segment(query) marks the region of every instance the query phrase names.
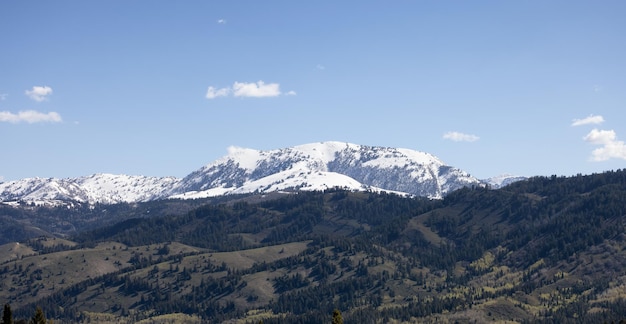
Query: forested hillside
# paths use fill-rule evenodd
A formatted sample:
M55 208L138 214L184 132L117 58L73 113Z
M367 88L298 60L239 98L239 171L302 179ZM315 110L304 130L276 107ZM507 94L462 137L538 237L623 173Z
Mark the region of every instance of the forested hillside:
M133 218L156 217L170 215L182 215L200 206L211 203L221 203L233 199L241 199L247 196L235 196L233 197L217 197L210 199L203 199L183 201L174 199L168 200L138 203L100 204L95 205L74 203L68 206L51 207L47 206L38 206L31 203L21 202L17 207L5 204L0 204L0 221L4 224L0 228L0 244L26 240L40 236L68 237L84 231L102 227Z
M286 194L270 199L251 196L223 203L186 205L182 202L154 202L150 210L161 210L157 216L121 217L124 221L79 232L68 240L43 238L0 246L0 300L11 304L16 318L28 318L39 305L55 323L85 321L133 323L145 319L179 318L189 322L294 323L329 323L335 309L340 311L345 323L513 321L523 323L602 323L626 319L626 263L626 170L593 175L569 177L536 177L496 190L481 187L457 190L442 200L412 199L388 194L358 193L337 190Z

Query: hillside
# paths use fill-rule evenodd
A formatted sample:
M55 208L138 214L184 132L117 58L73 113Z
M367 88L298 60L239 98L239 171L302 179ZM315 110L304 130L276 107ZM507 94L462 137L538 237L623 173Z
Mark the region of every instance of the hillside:
M570 177L536 177L496 190L472 187L455 191L441 200L402 197L390 194L347 191L303 192L254 201L254 195L224 204L207 204L177 215L135 218L84 232L58 245L45 238L20 244L23 254L17 256L15 244L0 246L0 299L10 302L19 318L27 318L38 304L54 322L105 319L124 323L170 316L196 321L254 323L328 323L334 309L340 310L346 323L435 322L602 323L626 319L626 242L623 228L626 220L626 170L600 174Z
M0 228L0 244L26 240L42 236L53 237L67 237L83 231L113 224L131 218L156 217L177 214L181 215L199 206L209 203L210 201L219 202L228 200L226 196L212 199L194 200L183 201L171 200L137 203L100 204L94 205L76 203L70 208L63 206L35 206L23 203L18 206L12 206L0 204L0 221L4 224ZM238 197L227 197L232 199Z

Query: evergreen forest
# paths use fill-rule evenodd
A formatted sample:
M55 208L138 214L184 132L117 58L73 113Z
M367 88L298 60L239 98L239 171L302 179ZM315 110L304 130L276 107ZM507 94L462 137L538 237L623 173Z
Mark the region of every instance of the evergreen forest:
M616 323L626 318L626 169L597 174L566 177L535 177L495 190L485 187L466 188L453 192L441 200L403 197L386 193L352 192L336 189L319 192L300 192L237 196L198 200L170 200L131 204L66 207L0 206L3 243L0 247L0 302L8 308L13 322L33 320L60 323L484 323Z

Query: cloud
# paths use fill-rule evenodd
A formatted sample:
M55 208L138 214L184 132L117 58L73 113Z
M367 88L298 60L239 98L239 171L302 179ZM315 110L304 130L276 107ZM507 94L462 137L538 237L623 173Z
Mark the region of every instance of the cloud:
M589 115L588 117L581 119L574 119L571 125L572 126L578 126L592 124L600 124L604 122L604 118L600 115L596 116L592 115Z
M294 91L292 90L288 92L284 95L290 96L294 96L298 94Z
M600 130L594 127L588 134L583 137L583 140L589 143L600 147L593 150L591 154L590 160L595 161L604 161L616 158L626 160L626 144L622 141L618 140L615 130ZM604 122L604 117L591 115L585 118L573 120L572 126L577 126L593 124L600 124Z
M219 24L225 24L228 22L224 19L218 19L217 22Z
M591 161L605 161L614 158L622 159L626 160L626 145L623 141L619 141L614 130L602 130L594 129L583 138L585 141L595 145L601 145L601 147L592 151Z
M42 86L33 86L32 90L27 90L26 89L25 94L35 101L40 102L47 100L47 96L51 95L53 92L52 88L51 88L47 86L40 87Z
M325 66L321 64L318 64L316 67L316 69L321 70L325 70Z
M6 111L0 111L0 122L18 123L23 122L29 123L52 122L61 122L62 120L61 116L55 112L44 113L36 111L31 110L27 111L21 111L16 114Z
M208 99L213 99L219 97L227 96L229 95L231 90L229 88L225 88L217 89L215 87L209 86L207 90L206 97Z
M281 95L280 86L278 83L270 83L266 84L262 80L255 83L235 82L231 87L221 88L219 89L212 86L207 87L206 99L211 99L228 96L232 94L235 97L276 97ZM285 95L296 95L295 91L290 91Z
M232 88L234 96L239 97L275 97L281 94L278 83L274 83L266 84L262 81L258 81L257 83L243 83L235 82Z
M6 100L6 99L8 96L8 94L2 93L4 94L0 94L0 101L2 101Z
M592 161L605 161L614 158L626 160L626 146L623 141L616 141L599 148L592 151Z
M466 134L454 131L450 132L448 132L443 135L443 138L457 142L474 142L480 139L479 138L479 137L475 135L470 134Z
M583 138L587 142L594 144L601 145L605 145L615 141L617 137L614 130L602 130L594 129Z

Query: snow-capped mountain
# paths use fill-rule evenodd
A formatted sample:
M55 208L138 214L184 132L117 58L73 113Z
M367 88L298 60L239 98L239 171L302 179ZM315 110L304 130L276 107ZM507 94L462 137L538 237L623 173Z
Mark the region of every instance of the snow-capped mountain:
M323 142L267 151L230 147L228 155L192 173L183 179L176 190L186 194L182 196L205 197L231 193L260 192L290 189L319 190L338 186L353 190L385 190L432 198L442 198L447 192L466 186L477 185L481 182L464 171L446 165L436 157L430 154L407 149L368 146L339 142Z
M110 204L124 202L140 202L163 198L162 194L181 180L173 177L154 177L100 174L89 176L63 179L45 178L29 178L0 184L0 201L22 201L40 204L52 203L62 201L72 201L92 204L99 203Z
M522 181L528 179L527 177L523 176L517 176L509 174L505 174L501 175L482 180L482 181L490 186L490 188L494 189L498 189L509 185L515 182Z
M359 145L340 142L321 142L280 149L264 151L234 147L229 148L226 156L197 170L182 179L170 177L153 177L101 174L76 178L60 179L31 178L0 183L0 202L17 201L35 202L56 201L73 201L87 203L139 202L167 198L195 198L254 192L259 193L286 190L321 190L338 187L353 190L385 191L439 199L449 192L465 186L479 185L483 183L462 170L446 165L432 154L406 149Z

